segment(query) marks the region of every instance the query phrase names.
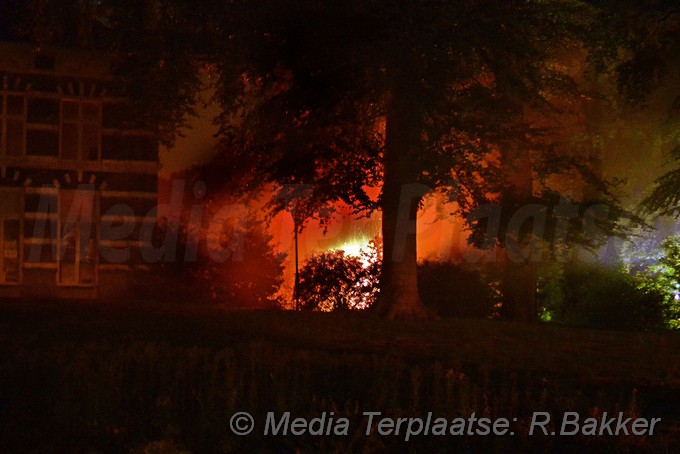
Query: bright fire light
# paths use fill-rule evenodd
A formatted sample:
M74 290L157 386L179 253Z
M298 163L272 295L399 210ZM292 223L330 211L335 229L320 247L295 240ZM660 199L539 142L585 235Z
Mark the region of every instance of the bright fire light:
M356 237L332 249L336 251L343 251L348 256L358 258L365 269L372 265L372 254L371 252L372 247L370 238L366 237Z
M342 250L347 255L357 257L361 257L363 249L364 251L368 245L364 243L356 242L349 242L337 247L337 250Z
M369 239L363 238L355 238L334 248L337 251L343 251L348 256L354 257L359 259L364 267L370 266L370 260L367 254L371 248Z

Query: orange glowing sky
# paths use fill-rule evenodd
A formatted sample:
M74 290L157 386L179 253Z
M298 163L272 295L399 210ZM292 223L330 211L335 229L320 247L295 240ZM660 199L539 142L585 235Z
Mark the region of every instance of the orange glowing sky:
M190 119L190 128L182 130L172 149L161 149L160 156L161 166L160 175L167 179L171 174L208 161L215 155L216 137L217 127L212 124L212 119L218 112L218 107L205 102L210 99L210 93L204 90L199 97L198 117ZM375 213L369 218L355 219L347 211L340 213L331 224L326 233L312 221L299 237L298 246L301 263L312 254L331 249L341 249L349 244L353 248L367 245L370 240L378 236L380 231L380 213ZM459 256L462 250L466 249L466 236L462 231L460 221L452 217L445 219L438 219L436 205L442 202L430 197L426 202L426 206L419 214L417 226L418 254L420 258L452 259ZM293 223L289 213L281 213L275 217L270 225L270 231L280 251L287 253L286 286L291 286L294 267ZM446 208L440 212L451 212L450 207Z
M645 192L650 183L665 170L663 164L667 158L667 151L671 145L658 127L661 122L661 116L668 111L668 103L675 99L668 93L676 93L680 83L680 74L674 73L668 86L654 95L650 100L648 109L627 109L612 122L593 127L605 128L602 132L602 165L605 174L623 179L627 183L618 190L626 204L632 206ZM219 112L219 107L208 102L212 94L206 90L200 94L196 117L190 120L190 129L182 130L172 150L160 150L161 176L165 177L194 165L206 163L215 155L216 134L217 128L211 121ZM449 213L451 209L438 210L434 208L442 201L430 198L418 218L418 254L420 258L457 259L467 251L466 236L459 219L449 216L445 219L436 219L437 212ZM355 248L375 237L380 229L380 213L376 213L369 219L355 219L348 215L338 217L330 226L326 234L312 222L299 238L300 262L314 253L326 250L340 248L349 242ZM269 230L280 250L288 253L287 282L292 282L294 253L292 220L289 213L283 213L274 218ZM573 125L565 124L563 132L566 136L579 139Z
M161 176L166 178L176 172L208 162L215 154L217 128L211 120L219 113L219 107L210 101L212 95L210 90L206 89L199 94L197 106L197 117L189 119L189 127L181 130L172 149L162 148L160 154ZM337 247L348 239L356 240L360 237L376 236L380 226L379 214L374 215L370 220L360 220L352 219L347 212L345 216L340 216L325 235L312 224L300 239L301 254L305 257L317 251ZM455 225L453 221L435 221L434 201L430 201L431 207L421 214L418 225L419 235L423 245L419 253L422 257L434 255L446 256L450 251L450 230ZM281 237L281 242L284 246L291 241L284 238L291 236L288 232L292 232L292 225L288 215L282 214L276 218L272 226L272 234Z

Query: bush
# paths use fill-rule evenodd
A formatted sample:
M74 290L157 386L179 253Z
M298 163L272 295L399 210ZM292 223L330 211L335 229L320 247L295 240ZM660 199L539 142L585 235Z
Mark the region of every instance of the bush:
M306 261L301 269L297 294L304 309L329 311L368 308L376 301L378 294L379 279L381 268L380 260L381 250L374 244L359 257L346 254L342 251L331 251L315 255ZM419 292L424 304L440 315L447 316L488 318L493 316L499 299L495 284L480 271L449 262L425 261L418 264L418 282Z
M668 328L675 329L680 329L680 236L670 236L661 243L661 251L655 263L650 264L637 274L640 288L652 293L656 293L660 295L663 300L663 305L665 321Z
M419 292L424 304L442 316L489 318L495 315L496 306L499 302L499 296L496 283L481 271L450 262L424 261L418 266L418 282Z
M314 255L305 262L299 274L299 283L297 287L297 295L304 309L328 311L358 309L365 309L371 306L376 300L378 288L379 265L376 258L373 262L362 261L362 258L349 255L339 250Z
M639 329L658 329L664 326L663 298L660 293L639 287L639 281L633 276L623 270L607 268L597 264L580 263L567 265L560 273L556 273L541 282L539 289L539 302L543 306L547 319L564 324L597 328L634 330Z
M177 259L157 264L146 290L154 295L153 299L163 301L185 301L191 303L207 303L218 304L233 309L277 309L280 303L278 293L283 281L285 254L276 252L272 236L266 229L265 223L251 215L244 214L239 217L224 219L222 223L213 225L211 230L204 228L195 233L190 231L190 226L185 223L178 227L176 253ZM194 253L187 253L192 234L200 240ZM168 234L167 230L160 233L162 237Z

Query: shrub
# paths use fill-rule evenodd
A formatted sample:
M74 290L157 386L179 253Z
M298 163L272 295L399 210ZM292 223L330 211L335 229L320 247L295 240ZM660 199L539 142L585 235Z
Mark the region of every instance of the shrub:
M438 261L424 261L419 264L418 271L418 288L424 304L442 316L489 318L495 315L496 306L499 301L496 283L486 274L478 270L455 263Z
M251 215L244 215L238 218L226 218L211 230L205 229L195 233L190 233L190 226L183 224L179 228L176 255L178 259L158 264L153 279L148 282L147 292L153 292L156 300L196 302L219 304L234 309L269 309L279 307L278 292L283 282L283 274L285 254L276 252L271 234L267 232L265 223ZM192 234L201 240L197 246L189 246ZM186 252L191 247L196 247L196 252Z
M374 242L360 257L349 255L341 251L331 251L315 255L306 261L301 269L297 294L304 309L331 311L336 310L363 309L371 306L377 298L380 272L381 268L379 259L381 252ZM425 261L418 264L418 281L419 291L424 304L439 314L445 316L473 317L488 318L494 315L498 297L495 283L480 271L449 262Z
M656 264L649 265L637 275L639 282L638 287L650 293L654 293L659 294L663 301L664 316L668 327L674 329L680 329L680 236L672 236L665 239L661 244L662 251Z
M345 254L342 250L326 252L314 255L305 262L299 274L299 283L297 287L297 296L301 302L304 309L330 311L337 310L364 309L370 307L375 301L378 290L378 282L379 268L376 263L362 261L362 258Z
M604 267L597 264L579 263L566 265L560 273L555 273L541 283L539 290L539 300L551 321L572 325L612 329L658 329L664 326L664 314L662 297L658 292L640 288L637 278L622 270Z

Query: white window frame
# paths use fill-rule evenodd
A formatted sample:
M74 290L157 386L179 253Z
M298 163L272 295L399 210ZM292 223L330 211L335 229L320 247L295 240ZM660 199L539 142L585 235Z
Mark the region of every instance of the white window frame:
M93 278L92 282L81 282L81 260L78 259L82 254L81 244L79 232L74 226L74 230L78 232L78 236L74 240L75 251L74 258L74 278L70 280L63 280L62 267L66 262L63 249L65 240L64 229L64 221L69 215L70 207L64 207L62 201L62 196L68 193L74 193L78 190L72 189L61 189L58 194L58 209L59 213L57 227L58 236L57 243L57 267L56 282L57 286L70 287L85 287L90 288L99 286L99 271L100 265L98 245L99 241L100 215L100 192L94 189L94 195L92 211L92 215L91 238L88 247L92 247L93 251L87 251L87 253L93 252ZM80 217L78 217L75 226L79 226Z
M0 126L1 130L0 141L0 155L13 157L24 156L26 153L26 140L27 118L27 98L25 94L21 93L6 91L7 90L1 92L0 101ZM8 124L9 120L18 120L22 123L21 146L20 153L17 155L9 155L7 146L8 132ZM23 99L23 112L20 116L15 114L10 115L8 111L9 101L9 97L18 97Z
M15 214L0 214L0 240L3 244L0 244L0 286L14 286L21 285L23 281L23 260L24 238L24 218L23 214L24 200L24 191L17 188L0 188L0 197L6 197L6 194L10 192L15 193L19 198L19 211ZM14 221L18 221L19 225L19 235L17 247L18 273L18 281L7 281L4 270L5 252L5 237L4 226L6 220Z
M59 138L59 158L64 160L63 140L64 124L70 124L75 125L77 130L77 141L76 160L82 161L97 162L102 160L102 115L103 105L101 101L89 99L77 98L61 98L60 103ZM85 155L83 136L86 125L92 126L93 124L97 129L97 159L88 159ZM78 114L76 119L65 119L64 112L64 106L68 103L76 103L78 107ZM98 114L96 119L85 118L84 113L84 104L92 104L98 107Z

